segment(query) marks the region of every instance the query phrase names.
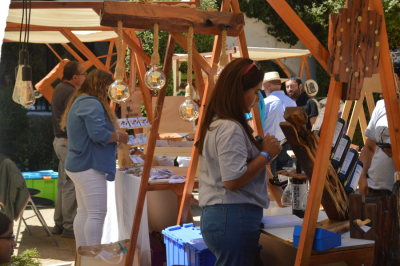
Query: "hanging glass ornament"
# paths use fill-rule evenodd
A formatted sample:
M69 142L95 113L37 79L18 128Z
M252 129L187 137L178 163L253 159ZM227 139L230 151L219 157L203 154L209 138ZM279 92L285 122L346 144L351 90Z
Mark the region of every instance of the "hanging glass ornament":
M145 83L148 88L154 90L159 90L163 88L166 82L166 80L164 72L160 70L157 64L154 65L152 65L150 70L145 73Z
M199 106L193 101L192 96L192 88L193 87L188 84L186 87L186 100L180 105L179 110L179 116L180 116L182 120L190 122L194 121L198 119L200 113L199 110Z
M32 70L29 64L29 53L25 50L20 50L20 57L15 86L14 88L13 97L12 97L15 102L27 108L31 107L35 102L35 95L33 90L32 79Z
M219 64L218 69L215 75L214 76L214 83L216 84L220 75L222 72L224 68L224 66L220 66Z
M118 21L118 42L117 53L118 51L117 58L118 62L116 67L115 74L116 81L111 85L108 91L109 96L112 101L116 103L120 103L123 102L128 99L130 95L128 86L125 84L123 80L124 76L124 57L122 41L123 37L123 30L122 21Z
M159 54L158 52L159 42L159 38L158 23L154 23L154 49L153 53L151 57L151 68L145 73L145 77L144 80L147 87L152 90L159 90L163 88L166 83L166 77L163 71L159 68L160 62Z

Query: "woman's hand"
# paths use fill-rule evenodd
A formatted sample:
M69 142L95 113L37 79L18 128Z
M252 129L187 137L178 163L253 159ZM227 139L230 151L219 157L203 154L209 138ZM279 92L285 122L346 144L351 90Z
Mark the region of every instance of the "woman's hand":
M118 132L119 136L119 142L124 143L122 144L127 144L127 143L129 139L128 133L124 131L120 131Z
M271 157L273 159L281 152L282 148L282 147L280 144L280 143L274 135L270 136L269 133L267 133L262 144L262 151L267 152Z
M390 158L392 158L393 157L392 152L392 148L382 148L382 151Z

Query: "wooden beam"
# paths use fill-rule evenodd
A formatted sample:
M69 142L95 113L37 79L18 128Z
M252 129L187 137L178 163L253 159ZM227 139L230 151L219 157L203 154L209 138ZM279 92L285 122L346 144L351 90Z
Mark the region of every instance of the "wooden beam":
M382 20L381 49L379 67L379 71L381 80L383 97L384 97L390 137L392 147L393 159L396 171L400 171L400 112L393 72L386 28L386 24L383 10L382 1L378 0L370 0L370 9L376 11L378 15L382 15L383 19Z
M60 31L83 55L94 64L96 68L104 70L111 74L112 74L109 69L107 69L103 63L88 49L86 45L81 42L70 30L66 29L61 29Z
M62 1L57 2L45 1L33 1L32 4L32 9L58 9L69 8L67 9L76 8L89 8L98 9L100 10L103 6L103 2L90 1L84 2L70 1L72 2L66 1L62 2ZM11 2L9 8L12 9L22 9L23 7L23 3L21 2ZM168 5L174 5L182 3L183 2L177 1L165 1L157 2L159 1L154 1L154 3L158 3ZM198 1L191 1L187 3L196 5L196 7L200 7L200 2Z
M311 77L310 78L310 73L308 61L308 56L303 56L304 60L304 65L306 73L306 78L308 81Z
M107 55L97 56L97 58L100 58L98 59L103 58L107 57L107 58L114 55L117 55L117 51L116 53L106 54Z
M363 94L361 94L360 99L356 101L353 109L352 115L348 124L347 136L348 135L352 140L353 138L359 115L360 112L364 112L363 107L363 103L365 95Z
M84 61L70 46L66 43L61 43L61 44L75 59L80 62L83 63Z
M341 118L346 122L348 121L348 117L352 106L353 101L349 100L346 100L345 102L344 109L342 113Z
M171 32L187 32L189 26L193 26L194 34L204 34L215 35L220 34L223 28L228 24L227 33L228 36L237 36L244 30L244 13L220 12L199 10L190 8L173 7L167 6L143 4L131 2L125 2L105 1L100 15L101 17L100 24L103 26L116 27L119 20L124 20L124 27L140 29L153 29L155 23L159 23L159 30Z
M141 90L143 103L144 103L148 119L150 122L153 121L152 104L152 98L150 94L150 92L147 86L145 85L144 81L145 73L148 71L146 70L144 62L138 53L134 52L133 54L135 58L136 68L138 74L139 80L139 86ZM129 46L132 47L131 44L135 43L136 46L141 49L134 29L130 29L130 36L124 32L124 40L127 40Z
M134 219L131 232L130 243L126 260L125 266L132 266L134 258L137 241L138 237L143 210L148 184L155 147L156 143L156 139L158 135L158 130L160 123L160 119L156 119L153 123L147 148L145 163L143 170L136 208L135 213ZM175 40L169 35L167 50L164 62L164 67L163 71L166 75L166 82L164 87L159 91L157 99L157 104L156 108L160 118L161 116L168 82L169 74L171 67L173 53L175 45Z
M46 44L48 47L55 55L61 62L62 60L62 59L57 53L51 46L50 44L46 43Z
M72 27L58 27L50 26L34 25L30 25L30 31L60 31L61 28L65 28L70 30L73 31L113 31L113 28L100 26L92 26ZM5 31L15 31L19 32L21 24L17 23L7 22L6 26Z
M322 67L327 71L328 52L308 28L305 24L288 4L285 0L266 0L274 9L289 27L293 32L300 40L312 54Z
M342 96L342 83L336 82L333 76L331 78L330 87L328 92L327 103L323 121L329 122L322 124L321 134L317 150L316 159L314 166L304 219L298 248L295 263L296 266L302 266L309 265L313 241L311 241L314 237L319 210L325 183L331 150L332 142L337 119L337 114L339 109L341 94Z
M373 93L371 92L366 92L365 95L367 101L368 109L370 116L371 117L372 117L372 113L375 107L375 101L374 103Z
M277 63L285 73L287 76L287 77L291 77L292 75L280 60L281 59L275 59L275 60Z
M366 140L366 137L364 133L367 128L367 123L363 107L362 110L360 110L358 118L360 125L362 135L363 139L364 144Z
M354 259L358 259L363 258L366 260L353 265L362 265L363 262L365 266L369 264L365 264L366 262L373 261L374 253L374 247L369 247L367 248L363 248L340 251L323 254L316 254L312 256L311 257L310 261L310 265L319 265L329 263L339 262L343 261L348 262L346 261L351 261Z
M301 57L300 62L299 72L298 76L301 80L302 79L304 66L304 57Z
M202 55L197 52L197 50L193 50L192 54L193 56L193 61L196 61L206 73L209 74L211 73L211 68L208 62ZM182 48L183 49L187 52L188 51L187 46L187 41L185 37L180 33L173 32L169 32L169 33Z
M195 79L196 89L199 95L201 101L203 98L205 87L204 81L200 65L195 61L193 61L193 68ZM193 43L193 50L197 50L196 45L194 40ZM178 68L177 67L177 72L179 72ZM178 83L178 78L177 81Z
M110 41L109 44L108 52L105 67L106 65L106 68L110 69L110 65L112 57L113 48L114 48L115 41Z
M191 156L191 160L189 165L188 174L186 179L185 186L182 198L178 216L177 224L182 225L187 222L190 209L190 204L191 194L193 190L194 186L195 177L198 165L199 156L197 147L194 146L192 150ZM207 63L208 68L211 68L209 74L208 72L208 77L201 105L200 114L198 120L198 125L200 126L204 119L205 112L215 85L214 82L214 76L217 70L219 60L221 53L222 39L216 34L214 41L213 49L210 63L212 67ZM224 11L229 10L229 5L226 5L224 1L221 6L221 10ZM199 139L200 130L196 130L195 139L196 143ZM180 33L179 35L183 37Z
M148 65L152 64L151 63L151 59L150 58L143 50L124 30L123 35L123 41L127 43L132 50L139 56L140 56L143 61ZM114 32L118 32L116 28ZM136 37L136 34L135 35Z

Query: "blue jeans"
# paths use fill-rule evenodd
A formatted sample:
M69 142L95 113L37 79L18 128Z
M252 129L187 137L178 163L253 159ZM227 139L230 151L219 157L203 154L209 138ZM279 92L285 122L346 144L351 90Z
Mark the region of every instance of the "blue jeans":
M262 208L252 204L219 204L211 206L206 206L202 208L201 221L201 232L204 240L209 249L216 257L216 266L227 266L262 265L259 255L258 245L260 234L260 226L263 213Z

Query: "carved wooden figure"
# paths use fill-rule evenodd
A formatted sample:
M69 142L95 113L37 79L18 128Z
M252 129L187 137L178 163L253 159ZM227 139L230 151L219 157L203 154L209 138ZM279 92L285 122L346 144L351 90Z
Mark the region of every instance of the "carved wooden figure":
M348 2L348 8L341 9L339 13L334 13L330 15L329 35L330 42L329 43L328 74L335 74L335 80L346 83L343 88L342 100L359 100L364 80L364 77L372 77L372 74L380 73L378 68L380 53L382 16L378 15L376 11L368 11L369 0L353 0Z
M308 179L311 180L317 149L319 139L317 135L307 130L305 126L307 119L307 115L303 107L287 107L285 111L284 117L287 122L281 122L280 126L298 160ZM348 219L348 199L343 187L340 182L336 173L332 165L329 162L327 175L325 181L324 190L321 203L329 219L335 221L343 221Z
M377 213L375 237L375 244L374 261L373 266L391 266L400 265L400 259L399 240L400 236L399 221L399 205L400 185L400 181L398 181L394 184L391 196L378 197L376 202L377 206Z

